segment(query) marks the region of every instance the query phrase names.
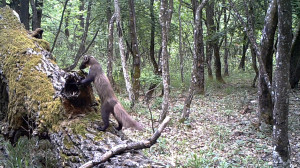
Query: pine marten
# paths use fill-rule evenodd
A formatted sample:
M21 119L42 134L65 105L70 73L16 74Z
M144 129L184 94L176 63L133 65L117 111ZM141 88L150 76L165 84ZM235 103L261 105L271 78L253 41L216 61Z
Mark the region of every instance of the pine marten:
M36 29L34 30L36 31L29 32L30 36L40 39L42 39L43 29L42 28L38 28Z
M123 126L127 128L131 127L141 131L142 129L143 131L143 126L138 122L132 119L120 103L115 95L111 85L108 79L104 73L101 66L93 56L84 56L84 58L80 66L80 70L84 69L89 66L90 67L89 72L89 73L86 78L80 81L79 84L87 84L93 82L101 101L101 111L102 119L104 123L104 125L105 126L97 128L101 131L105 131L109 126L109 118L111 112L118 122L118 127L115 129L120 130L121 130Z

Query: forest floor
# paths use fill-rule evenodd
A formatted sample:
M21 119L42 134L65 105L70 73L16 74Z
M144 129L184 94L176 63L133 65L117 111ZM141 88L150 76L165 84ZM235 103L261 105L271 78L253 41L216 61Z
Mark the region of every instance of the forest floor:
M184 100L184 96L180 90L176 91L172 90L170 105L169 115L172 119L169 125L164 131L156 144L149 149L145 149L143 152L155 161L163 162L170 167L272 167L272 135L271 131L266 133L259 131L258 127L257 106L257 88L251 88L251 79L248 75L240 74L229 78L225 78L226 84L220 84L212 81L206 83L206 94L203 96L195 96L192 103L191 112L189 120L184 123L179 123ZM291 157L292 167L300 167L300 90L291 90L290 99L289 134L291 149ZM137 104L137 111L140 115L135 117L147 127L147 132L137 132L130 130L124 130L125 134L133 140L139 140L148 138L152 133L150 115L144 115L150 112L146 104ZM157 121L159 116L161 97L156 96L152 101L150 105L155 121ZM158 126L158 122L155 122L154 126Z

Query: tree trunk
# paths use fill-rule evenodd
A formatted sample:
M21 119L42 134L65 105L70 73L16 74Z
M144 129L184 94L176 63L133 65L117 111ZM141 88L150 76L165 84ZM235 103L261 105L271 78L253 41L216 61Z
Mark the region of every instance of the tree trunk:
M257 78L258 78L259 73L257 65L256 56L256 54L253 48L251 48L252 67L253 67L255 74L255 76L252 83L252 87L255 87Z
M216 76L217 81L218 81L222 83L226 83L225 82L222 77L221 69L222 69L221 67L220 54L219 55L220 47L219 48L218 43L215 43L213 47L214 49L215 66Z
M138 47L138 43L136 29L136 16L135 11L134 0L129 0L130 16L130 22L129 24L130 28L131 44L133 60L133 71L132 78L133 92L135 100L138 100L139 96L140 84L140 76L141 72L140 67L141 60L139 51Z
M253 46L252 45L250 46L251 50L252 62L252 66L255 72L255 76L252 83L252 87L255 87L256 81L257 79L259 74L256 60L256 54ZM255 30L255 15L254 11L253 2L251 1L249 1L249 14L248 19L250 27L251 25L252 30Z
M150 9L151 27L150 44L150 59L154 69L154 74L157 75L161 76L162 75L161 70L160 70L157 62L155 58L155 18L153 9L154 1L155 0L150 0ZM156 88L158 83L151 83L149 88L147 92L146 91L145 100L147 102L151 99L153 92L154 94L155 88ZM159 54L161 53L159 50ZM159 59L160 58L156 59L159 60Z
M261 48L261 55L262 61L265 67L270 80L272 80L273 64L273 54L274 38L277 27L278 18L277 15L277 1L273 0L270 4L265 18L263 32L262 31ZM260 64L259 70L258 89L258 113L260 126L260 130L265 131L266 131L270 130L272 125L273 125L273 105L272 100L271 93L268 88L268 86L263 74L263 65Z
M154 6L153 7L154 3L154 0L150 0L150 12L151 24L150 47L150 59L154 68L154 72L155 74L159 74L159 69L158 64L155 58L155 23L154 8L153 10Z
M183 60L182 45L182 29L181 14L181 10L182 0L180 0L178 11L179 19L178 17L179 21L179 52L180 68L181 81L183 84L184 80L184 69Z
M36 24L37 28L41 28L41 24L42 14L43 4L43 0L36 0L35 3L36 8L37 12L37 26Z
M80 0L80 2L79 9L80 13L78 17L78 18L80 22L80 24L79 24L81 29L84 30L84 15L83 14L85 11L84 7L85 9L85 0Z
M108 33L107 56L108 63L107 64L107 76L109 80L112 85L112 86L116 86L115 85L113 77L113 57L114 35L114 29L115 15L111 16L111 11L109 15L108 12L107 10L108 27ZM109 17L110 16L112 17Z
M213 78L212 70L211 66L213 50L211 41L207 41L206 44L206 59L208 74L208 78L212 80ZM210 31L208 31L208 36L210 36Z
M247 35L245 32L243 43L242 57L239 65L239 69L243 69L241 70L245 71L245 62L246 54L249 44L249 40L247 39Z
M194 29L195 27L194 34L194 49L193 62L193 66L189 91L188 95L185 100L184 105L182 116L182 120L184 120L188 118L190 113L190 107L194 94L197 93L204 94L204 45L203 38L202 17L202 10L208 1L209 0L205 0L196 8L195 22ZM199 86L199 82L200 84L200 89Z
M0 55L0 116L1 134L15 143L20 135L37 136L40 138L46 138L51 145L52 152L47 152L47 155L55 155L57 159L57 164L52 167L78 167L85 162L98 158L115 146L128 143L126 136L120 131L115 131L112 126L105 132L100 132L96 129L102 121L99 109L96 104L93 92L91 85L84 85L79 87L73 84L78 80L82 80L84 74L75 72L68 73L62 70L55 64L53 60L48 59L50 54L49 49L49 43L41 39L29 38L25 29L21 26L11 10L7 8L0 8L0 15L5 17L0 18L0 52L6 56ZM123 167L128 165L128 167L162 167L162 165L155 163L148 159L139 152L127 151L100 165L100 167ZM44 148L39 148L41 153L45 153ZM41 140L37 140L36 145L40 144ZM19 38L19 42L13 39Z
M29 30L30 29L29 24L29 0L21 0L21 2L20 7L21 5L20 12L20 17L21 23L23 23L25 27L26 30Z
M129 77L126 63L125 48L123 38L123 31L121 21L121 17L119 4L118 0L114 0L115 11L116 21L117 28L118 32L119 40L119 46L121 58L122 65L124 78L125 80L126 88L129 95L129 99L131 103L131 107L134 107L135 100L134 95L132 91L132 87L130 82L130 78Z
M300 23L299 21L298 25L293 41L291 51L290 71L290 82L291 88L299 87L298 86L298 85L300 77L300 49L299 51L300 45Z
M227 16L227 12L225 6L224 8L224 27L225 33L224 37L225 35L224 40L224 51L225 49L224 54L224 76L229 76L228 62L229 50L228 44L227 29L227 25L229 21L230 17L230 12L228 18ZM222 1L224 2L222 2L224 6L226 5L225 0Z
M207 17L206 24L208 36L209 37L207 41L206 42L206 60L208 72L208 77L209 79L213 79L213 75L211 66L212 64L213 47L213 40L210 38L213 36L213 32L211 28L212 22L213 22L213 18L211 18L211 14L212 16L213 14L210 8L212 7L208 5L207 4L206 11L206 15ZM209 3L211 3L210 1Z
M169 87L170 83L169 64L169 54L167 49L168 43L168 37L171 21L173 10L173 0L161 0L160 13L160 22L162 29L162 51L161 58L163 85L163 89L164 95L163 93L162 112L159 121L162 122L165 118L168 112L169 104Z
M273 115L274 122L273 129L273 167L278 168L286 167L290 167L290 148L288 134L288 124L289 102L289 71L291 50L292 34L292 15L291 0L278 0L278 43L276 57L276 68L274 78L274 91L275 97Z
M220 48L219 45L219 41L218 37L213 37L216 33L216 26L214 22L214 0L211 0L207 6L206 10L207 22L207 28L209 33L210 39L214 53L215 72L215 73L217 81L222 82L220 83L225 83L225 82L222 77L221 68L220 54L219 52Z
M38 21L37 10L36 5L34 0L30 0L31 7L32 11L32 28L33 32L37 27L38 29Z
M70 35L69 27L70 17L71 9L67 9L66 14L67 12L65 20L65 31L64 29L65 35L67 38L68 39ZM72 49L72 47L68 48L71 49Z
M256 41L256 38L254 34L254 29L253 31L252 27L245 23L243 19L235 7L232 1L233 0L229 0L229 2L231 6L235 13L234 13L236 17L241 23L246 31L248 38L253 48L256 53L261 70L260 72L264 78L267 84L268 90L271 94L272 91L272 84L270 78L270 77L267 72L265 65L261 56L261 50L258 45ZM272 97L273 100L273 96L271 95ZM267 36L266 38L268 38Z
M20 6L21 0L13 0L9 2L11 3L8 5L20 15L20 9L21 11Z

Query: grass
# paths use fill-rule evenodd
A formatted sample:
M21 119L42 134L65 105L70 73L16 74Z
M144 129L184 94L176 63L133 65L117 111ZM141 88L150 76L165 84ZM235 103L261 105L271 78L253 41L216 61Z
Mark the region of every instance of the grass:
M43 167L52 168L57 167L57 162L54 155L50 142L46 140L38 140L38 138L32 138L28 139L28 138L24 136L19 138L19 139L15 145L13 145L9 142L5 141L1 138L0 142L5 155L0 155L0 167L3 166L7 168L22 168Z
M157 144L152 146L150 150L144 150L145 154L154 160L165 161L168 166L173 167L193 167L197 168L208 167L272 167L272 135L268 133L263 133L259 131L255 125L258 121L256 110L257 106L257 89L250 86L253 79L253 73L245 72L230 73L231 76L225 78L226 84L221 84L215 81L206 81L206 95L195 95L191 107L190 118L182 124L178 122L180 119L184 100L186 93L182 93L175 89L171 89L169 117L172 116L172 124L168 126L162 134ZM156 97L149 103L154 116L159 116L161 99ZM151 135L150 129L142 135L133 132L125 130L126 134L136 140L140 140ZM147 117L138 119L145 125L151 127ZM245 106L249 106L250 112L243 115L242 111ZM297 160L294 155L292 160ZM157 119L155 125L158 126ZM293 129L298 127L293 125Z
M272 134L259 132L254 123L258 122L256 110L257 109L256 98L257 89L251 87L252 76L249 72L233 73L230 77L225 78L227 84L221 84L214 81L206 81L206 95L195 95L192 104L190 118L183 123L178 122L181 116L185 94L173 88L171 91L169 116L173 119L164 131L156 144L149 149L143 150L143 153L154 161L165 162L167 167L189 167L193 168L216 167L226 168L245 167L260 167L265 168L272 167ZM35 148L31 140L26 139L21 141L14 147L9 144L3 144L5 151L12 157L0 157L0 165L6 163L6 167L29 167L36 163L33 159L32 155L37 155L33 153L27 156L23 154L26 151L31 151ZM146 139L152 135L149 110L146 104L142 101L136 104L135 112L130 115L139 114L133 117L146 126L146 131L143 133L124 129L126 135L135 141ZM290 127L291 133L292 161L293 165L300 165L297 155L297 146L300 133L299 120L297 117L291 117ZM151 100L150 105L156 127L157 126L161 107L162 98L157 96ZM129 102L125 97L128 95L122 94L119 99L126 109L129 109ZM251 112L244 114L241 112L244 106L249 106ZM299 106L293 104L296 111ZM298 114L292 112L290 115Z

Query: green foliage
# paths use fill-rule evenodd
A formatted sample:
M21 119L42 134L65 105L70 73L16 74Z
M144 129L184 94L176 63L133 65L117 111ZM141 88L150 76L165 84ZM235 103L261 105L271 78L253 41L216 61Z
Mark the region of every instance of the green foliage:
M4 148L6 155L0 163L1 164L5 165L5 167L10 168L23 168L42 167L46 167L50 168L53 167L57 167L55 157L51 151L51 146L49 141L41 141L37 143L37 138L33 138L29 139L26 137L20 137L18 141L14 146L9 142L2 142L1 146Z
M155 84L159 84L162 81L161 76L156 75L153 73L151 72L153 71L146 70L144 71L142 71L140 78L141 85L147 87L145 88L149 88L150 84L155 83Z
M155 108L161 108L161 104L163 100L162 97L156 97L155 99L154 97L154 101L152 107Z

